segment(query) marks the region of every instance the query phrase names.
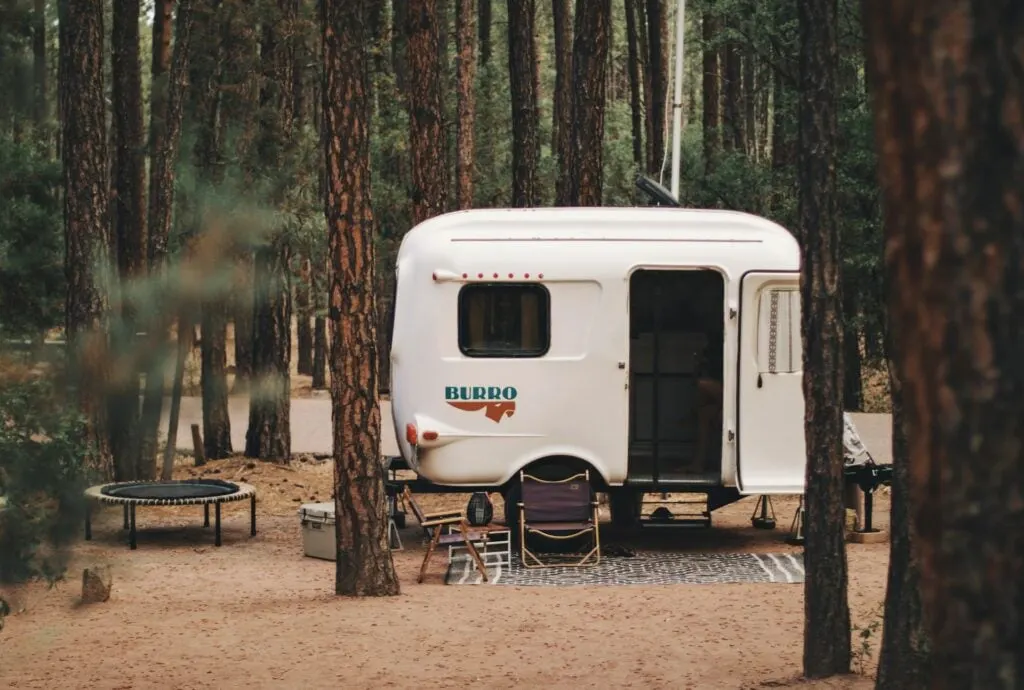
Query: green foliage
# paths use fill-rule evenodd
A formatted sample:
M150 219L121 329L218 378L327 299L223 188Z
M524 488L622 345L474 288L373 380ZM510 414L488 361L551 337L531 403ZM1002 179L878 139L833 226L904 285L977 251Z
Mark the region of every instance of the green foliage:
M854 643L851 652L852 665L857 673L864 674L875 653L875 640L882 629L884 621L884 612L881 604L873 613L868 622L864 625L854 624L851 629L854 634Z
M6 380L0 391L0 499L0 583L16 583L35 577L43 577L52 582L62 578L68 559L67 547L83 524L85 505L83 491L90 479L83 464L85 455L83 421L62 399L51 379L23 373L15 376L5 369Z
M17 142L7 135L0 134L0 268L0 331L6 337L39 337L46 330L57 326L62 320L64 294L63 251L61 211L57 193L61 177L58 163L44 158L30 144Z

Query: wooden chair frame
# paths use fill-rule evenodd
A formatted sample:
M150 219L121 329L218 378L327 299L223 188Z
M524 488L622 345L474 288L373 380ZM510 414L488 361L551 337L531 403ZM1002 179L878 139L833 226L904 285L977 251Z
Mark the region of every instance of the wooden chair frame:
M577 567L588 565L597 565L600 561L600 547L598 505L597 500L590 500L591 515L588 526L576 529L569 534L555 534L537 527L528 527L526 520L526 506L524 501L519 501L519 528L520 554L524 567L533 568L556 566ZM593 548L577 560L570 562L564 561L570 556L557 556L546 562L528 548L526 538L527 534L536 534L551 540L562 541L579 537L593 531L594 539ZM548 484L564 484L582 479L589 485L589 470L561 480L545 480L520 471L520 481L523 485L527 478L536 482Z
M464 515L428 519L421 523L424 528L434 528L427 550L422 563L417 582L422 583L431 557L441 542L452 543L463 542L481 573L484 582L488 582L488 575L484 562L475 546L473 541L487 540L486 532L474 532L466 519ZM442 529L446 524L458 529L445 534Z

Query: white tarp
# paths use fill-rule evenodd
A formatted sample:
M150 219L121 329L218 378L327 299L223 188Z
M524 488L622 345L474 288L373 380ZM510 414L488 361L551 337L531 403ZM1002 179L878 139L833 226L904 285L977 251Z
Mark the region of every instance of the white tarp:
M866 464L872 459L868 450L861 440L856 428L849 413L844 412L843 416L844 420L844 426L843 439L845 464L848 466L854 466Z

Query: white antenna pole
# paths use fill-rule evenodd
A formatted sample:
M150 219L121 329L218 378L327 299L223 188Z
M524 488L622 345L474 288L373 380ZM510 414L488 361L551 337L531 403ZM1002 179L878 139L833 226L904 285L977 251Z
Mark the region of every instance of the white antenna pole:
M684 34L685 0L679 0L676 15L676 37L673 111L672 148L671 193L675 199L679 201L681 143L684 54Z

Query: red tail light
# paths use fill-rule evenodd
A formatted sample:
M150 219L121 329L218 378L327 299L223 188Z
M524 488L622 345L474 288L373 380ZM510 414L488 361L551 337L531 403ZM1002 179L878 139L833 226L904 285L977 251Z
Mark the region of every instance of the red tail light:
M412 423L408 423L406 426L406 441L412 445L416 445L418 441L418 435L416 426Z

